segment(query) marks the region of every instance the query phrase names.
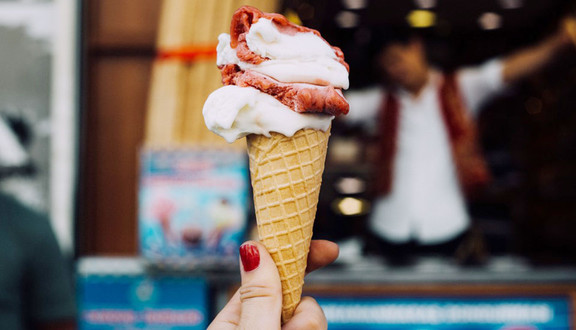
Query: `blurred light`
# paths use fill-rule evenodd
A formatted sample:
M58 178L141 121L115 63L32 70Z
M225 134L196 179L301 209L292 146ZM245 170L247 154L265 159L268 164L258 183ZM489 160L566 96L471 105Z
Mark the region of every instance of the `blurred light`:
M516 9L521 8L524 4L524 0L499 0L500 6L504 9Z
M339 12L335 19L338 24L341 28L352 28L358 25L359 18L358 15L349 11L343 11Z
M435 24L436 16L433 12L426 10L413 10L408 14L406 19L412 27L419 28L425 28L433 26Z
M436 5L436 0L416 0L414 1L416 6L421 9L430 9L435 7Z
M490 12L488 12L483 14L479 17L478 22L481 27L486 30L491 30L500 28L502 24L502 19L500 15Z
M359 215L365 213L368 207L368 203L364 200L350 197L347 197L334 201L335 211L340 214L348 216Z
M526 111L531 115L533 115L541 113L543 106L542 102L539 98L533 97L531 97L526 100L525 105Z
M356 10L365 8L367 5L367 0L342 0L342 3L345 8L352 10Z
M576 18L572 17L568 18L563 19L563 26L565 30L573 41L574 45L576 45Z
M328 150L328 157L330 161L336 164L356 163L361 156L361 147L360 142L356 139L346 138L335 136L330 139L330 147Z
M284 14L284 16L292 23L298 25L302 25L302 22L299 16L294 10L289 9L288 8Z
M341 194L356 194L361 193L365 191L366 185L364 181L358 178L354 177L346 177L342 178L335 183L335 187L337 191Z

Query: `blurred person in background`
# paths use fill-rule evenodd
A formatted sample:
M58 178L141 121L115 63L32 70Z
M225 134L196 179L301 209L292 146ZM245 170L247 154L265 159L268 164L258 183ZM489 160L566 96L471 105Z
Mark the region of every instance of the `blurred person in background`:
M560 51L572 44L565 24L555 33L539 43L503 58L492 59L477 67L465 68L447 74L434 69L428 61L423 41L420 37L411 34L397 35L382 45L377 56L377 63L385 82L382 86L346 94L351 109L348 121L377 122L378 145L374 171L375 197L368 225L371 235L370 240L379 252L389 257L391 262L405 263L414 251L447 254L451 255L460 247L469 229L471 220L466 208L465 195L474 193L488 181L490 176L478 144L474 120L484 102L510 85L535 73L552 61Z
M68 271L64 260L48 219L26 207L11 197L0 193L0 328L8 330L33 329L75 329L76 309L71 275ZM0 178L15 173L17 168L26 165L28 157L24 148L5 120L0 117Z

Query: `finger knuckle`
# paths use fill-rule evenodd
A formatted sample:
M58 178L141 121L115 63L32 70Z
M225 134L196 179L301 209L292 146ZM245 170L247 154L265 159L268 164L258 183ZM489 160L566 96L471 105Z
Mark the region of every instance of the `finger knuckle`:
M244 285L239 289L240 296L240 300L243 302L250 300L266 299L275 297L279 294L275 289L268 286L255 284L253 285Z

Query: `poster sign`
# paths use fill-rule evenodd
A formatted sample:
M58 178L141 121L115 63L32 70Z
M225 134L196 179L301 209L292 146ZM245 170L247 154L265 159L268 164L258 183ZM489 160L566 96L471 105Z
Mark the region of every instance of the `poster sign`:
M236 264L238 247L242 242L247 220L249 189L249 178L247 160L244 152L225 150L191 149L180 150L144 150L141 159L141 178L139 196L140 245L142 254L147 260L160 263L168 261L201 267L216 266L226 263Z
M80 330L110 330L139 329L150 330L154 329L183 330L205 329L207 325L207 287L205 281L197 278L175 277L149 277L141 275L130 276L126 275L88 275L79 279Z
M317 296L317 300L324 310L329 323L329 328L333 330L372 329L403 330L456 330L461 329L480 330L570 330L572 323L569 300L565 297L508 297L494 298L479 297L457 298L387 298L329 297Z

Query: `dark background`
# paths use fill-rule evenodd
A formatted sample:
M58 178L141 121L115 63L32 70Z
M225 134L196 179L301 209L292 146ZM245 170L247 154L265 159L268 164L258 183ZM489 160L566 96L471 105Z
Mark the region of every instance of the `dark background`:
M478 123L483 148L494 178L487 190L470 202L470 210L491 255L506 254L519 254L529 257L534 263L551 264L576 263L576 51L568 49L557 57L554 63L541 72L510 88L484 106ZM424 36L431 62L444 70L477 64L494 57L501 57L536 43L557 29L561 18L574 11L574 2L564 0L538 1L476 1L438 0L433 8L428 9L436 14L436 25L423 29L410 29ZM350 10L346 8L347 1L318 0L314 1L290 0L285 2L285 8L293 9L307 26L318 29L329 42L342 48L350 65L351 89L357 89L379 82L373 63L373 57L378 41L387 34L410 30L406 17L411 10L418 9L417 1L396 0L380 1L366 1L366 8ZM364 234L366 215L346 216L333 211L331 204L335 198L342 197L333 186L342 177L359 177L369 184L371 176L378 175L366 163L366 158L360 157L355 164L327 164L317 223L317 236L338 239ZM367 154L372 137L360 129L336 123L332 135L356 141ZM501 15L501 28L484 31L477 20L486 11ZM358 15L357 25L350 28L340 28L337 17L344 10ZM370 199L369 191L352 196Z
M495 178L488 190L471 204L471 210L492 254L520 254L540 263L576 263L576 133L576 53L569 50L544 72L510 89L485 107L479 122L483 146ZM137 255L137 209L138 149L143 141L145 112L151 66L154 60L158 18L161 2L157 0L88 0L83 2L82 38L83 64L83 121L81 130L85 133L80 169L83 181L79 190L78 255ZM563 0L520 1L520 8L504 9L502 0L473 1L437 0L433 10L437 15L437 25L424 30L432 61L444 68L479 63L494 56L502 56L537 41L554 30L559 18L569 11L574 12L574 4ZM351 66L352 88L359 88L376 82L371 59L375 33L407 28L406 15L418 6L414 0L389 0L367 1L368 7L350 11L359 15L358 26L345 29L338 26L336 19L346 3L342 0L286 1L283 6L295 10L306 25L319 29L330 42L342 47ZM346 139L362 147L364 154L351 164L340 164L330 161L327 165L315 231L317 235L337 239L364 234L365 215L343 216L334 211L333 201L342 196L333 185L343 176L357 176L369 183L373 173L365 160L371 138L363 129L334 123L332 142ZM478 24L478 16L487 11L502 15L502 28L485 32ZM369 199L368 191L351 196Z

